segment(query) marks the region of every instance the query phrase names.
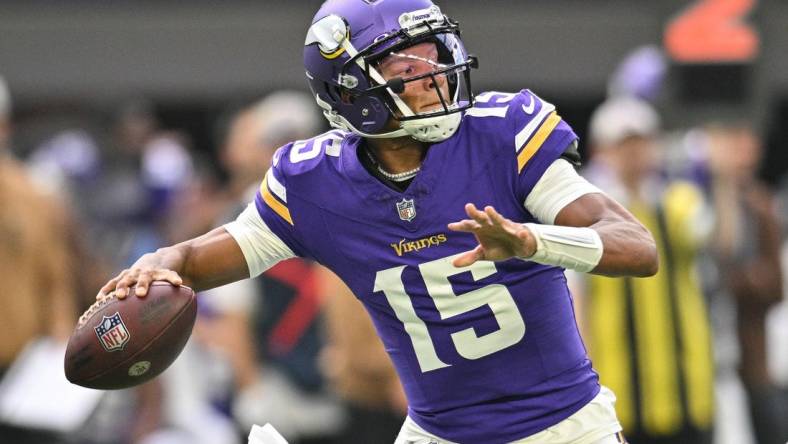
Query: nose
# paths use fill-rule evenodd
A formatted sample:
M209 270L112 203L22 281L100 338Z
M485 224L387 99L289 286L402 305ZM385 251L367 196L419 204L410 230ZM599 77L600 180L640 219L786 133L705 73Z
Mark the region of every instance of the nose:
M422 87L427 91L434 89L442 87L446 81L445 77L442 75L433 75L422 79Z

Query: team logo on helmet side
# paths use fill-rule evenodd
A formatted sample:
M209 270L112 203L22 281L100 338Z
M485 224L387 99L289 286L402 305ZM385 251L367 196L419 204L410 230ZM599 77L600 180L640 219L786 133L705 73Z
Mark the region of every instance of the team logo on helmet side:
M99 341L105 350L110 352L123 349L130 339L130 334L118 312L110 316L103 316L102 322L94 328Z
M309 45L317 43L320 50L320 54L325 58L330 60L338 57L346 51L342 44L350 38L348 26L340 16L332 14L317 21L310 27L305 41L305 45Z
M403 199L404 200L396 203L398 214L401 220L411 222L416 216L416 211L415 206L414 199Z

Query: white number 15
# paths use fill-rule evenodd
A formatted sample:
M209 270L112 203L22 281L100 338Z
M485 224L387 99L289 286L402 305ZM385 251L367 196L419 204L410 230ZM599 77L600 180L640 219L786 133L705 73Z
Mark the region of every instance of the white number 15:
M480 261L466 267L454 267L451 263L455 255L421 264L419 269L426 286L427 290L443 320L462 314L486 305L490 308L499 326L498 330L479 337L472 327L450 334L458 354L467 359L477 359L491 354L518 343L524 336L526 327L518 308L509 291L504 285L492 284L459 295L455 295L448 277L470 271L474 280L478 281L496 273L495 263L488 261ZM406 266L400 266L377 272L374 288L375 292L382 291L410 338L422 371L426 372L450 366L439 358L425 322L419 318L402 281L402 273Z

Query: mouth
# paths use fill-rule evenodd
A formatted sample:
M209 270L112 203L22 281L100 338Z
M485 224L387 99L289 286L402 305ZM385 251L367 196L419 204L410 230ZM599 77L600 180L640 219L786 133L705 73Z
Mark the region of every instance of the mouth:
M433 111L441 109L442 111L443 107L443 106L441 102L435 102L430 104L424 105L420 107L420 112Z

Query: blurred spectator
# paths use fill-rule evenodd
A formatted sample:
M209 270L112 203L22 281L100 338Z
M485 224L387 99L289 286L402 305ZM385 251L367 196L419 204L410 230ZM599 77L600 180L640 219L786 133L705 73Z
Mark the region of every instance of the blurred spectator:
M322 128L323 120L315 109L313 100L308 94L294 91L279 91L269 95L262 100L242 110L234 118L220 154L222 163L230 174L230 189L234 196L244 202L248 202L247 198L255 191L263 176L270 166L274 151L283 144L300 138L311 137L313 131L318 131Z
M329 443L342 425L343 411L336 399L329 394L318 365L318 357L323 341L321 306L325 296L318 279L322 268L306 260L292 259L270 269L259 278L240 282L212 290L203 297L206 309L198 322L196 333L198 338L208 343L229 360L234 371L235 395L232 411L241 428L248 431L254 423L270 422L292 443ZM230 175L230 200L224 221L232 220L253 197L261 179L270 165L275 149L290 140L307 137L319 131L322 123L308 94L283 90L272 94L260 102L240 111L232 121L221 154L223 163Z
M55 193L60 193L74 204L79 205L87 204L87 199L72 199L71 196L78 196L81 190L90 185L91 181L97 176L100 166L100 150L95 140L87 131L80 129L69 129L58 133L40 145L33 153L27 161L34 177L41 185Z
M178 196L188 185L193 177L194 167L188 137L177 131L165 131L159 128L153 105L145 100L127 101L120 106L112 123L110 141L103 149L96 167L84 177L69 175L80 196L91 195L90 199L78 199L90 228L93 247L98 251L111 252L114 268L124 267L131 257L138 257L140 251L149 251L164 243L163 223ZM41 146L32 158L53 158L57 152L65 151L64 142L70 140L61 134ZM61 170L70 171L67 164L60 162ZM81 152L89 151L83 148Z
M780 260L781 233L774 198L770 190L757 177L762 151L761 141L751 126L744 122L712 125L707 128L709 164L712 175L711 193L717 218L712 251L716 260L722 293L728 292L736 307L736 330L739 348L739 375L747 395L753 428L758 444L785 443L788 439L788 407L785 395L776 387L768 370L766 342L766 318L769 311L782 300L782 274Z
M204 174L195 175L194 158L188 137L182 132L159 129L152 104L140 100L124 103L113 117L108 142L82 128L67 128L56 133L37 146L27 161L37 181L44 187L57 193L74 207L93 251L105 255L105 259L112 269L124 266L130 256L136 256L140 250L154 249L174 234L165 232L165 226L174 206L184 202L183 193L199 190ZM210 214L196 213L178 228L188 230L186 222L195 223L202 215L209 218Z
M714 409L713 380L714 375L711 331L697 270L697 255L712 227L700 190L687 182L665 182L661 176L657 141L660 131L660 120L654 109L645 102L635 98L615 97L602 104L592 116L590 133L594 152L585 176L620 202L650 230L656 240L660 258L660 270L655 276L643 279L611 278L595 275L582 275L582 323L591 358L600 374L601 383L611 388L617 395L616 409L627 439L634 444L669 443L710 444Z
M349 413L348 423L339 437L338 443L393 443L407 415L407 401L399 379L366 311L347 286L334 274L325 269L321 280L327 299L325 306L328 336L322 359L324 368L332 386L345 402Z
M27 161L37 182L77 211L82 236L77 243L80 263L84 267L78 275L82 309L93 302L99 284L95 279L125 265L126 259L138 249L154 249L164 242L176 242L203 230L217 218L209 175L203 169L194 174L194 162L187 138L178 132L159 130L151 103L136 101L123 104L112 122L110 143L100 143L103 139L82 128L70 128L56 133L38 146ZM196 388L201 380L182 367L200 361L194 350L186 350L179 361L178 368L147 384L133 389L108 393L97 412L71 439L82 444L149 443L234 444L237 437L231 423L214 413Z
M0 76L0 147L7 147L10 139L10 126L11 100L10 93L4 79Z
M652 102L658 98L662 91L667 70L667 63L666 58L661 49L654 45L646 45L634 49L624 58L610 77L608 84L608 93L609 97L620 96L629 96Z
M0 276L4 289L0 297L0 379L26 345L41 337L51 337L63 342L67 341L76 320L73 276L75 271L71 253L72 227L65 209L40 191L27 175L23 167L10 153L11 127L10 117L11 107L10 97L5 83L0 77ZM0 424L0 436L3 442L19 444L42 443L50 444L61 442L61 438L41 431L27 430L7 424ZM52 356L52 362L62 362L62 356Z

